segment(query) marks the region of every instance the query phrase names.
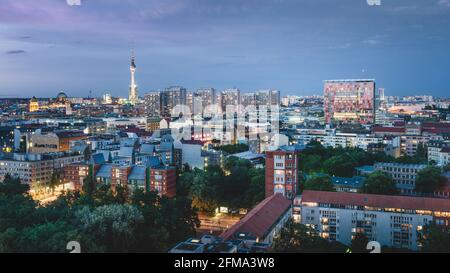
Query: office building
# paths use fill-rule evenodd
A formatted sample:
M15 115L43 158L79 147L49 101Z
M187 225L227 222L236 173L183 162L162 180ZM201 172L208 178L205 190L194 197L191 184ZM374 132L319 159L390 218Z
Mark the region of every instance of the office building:
M324 82L324 110L326 123L333 123L337 124L342 123L348 123L371 124L375 122L375 80L329 80Z
M147 117L160 116L161 112L161 92L149 92L144 95L144 105L145 113Z
M172 115L172 111L176 105L187 105L187 92L185 88L178 86L173 86L165 89L161 94L161 115L165 117L171 117Z

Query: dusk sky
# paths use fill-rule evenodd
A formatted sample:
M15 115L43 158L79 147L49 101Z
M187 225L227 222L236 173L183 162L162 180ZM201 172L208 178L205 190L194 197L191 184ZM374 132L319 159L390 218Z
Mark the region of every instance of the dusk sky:
M203 87L221 89L237 87L246 92L269 88L279 89L283 94L303 95L322 94L323 79L375 78L379 87L385 87L387 95L405 95L426 94L443 97L450 95L450 0L381 0L381 6L369 6L365 0L84 0L80 6L69 6L66 0L0 0L0 97L54 97L61 89L71 96L88 96L90 89L96 97L108 91L115 96L127 97L130 78L129 68L131 49L134 45L136 51L137 79L140 94L174 85L181 85L191 90Z

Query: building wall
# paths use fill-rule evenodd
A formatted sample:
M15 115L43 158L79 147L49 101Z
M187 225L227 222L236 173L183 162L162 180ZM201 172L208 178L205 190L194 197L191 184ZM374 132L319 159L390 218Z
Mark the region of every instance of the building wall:
M375 80L337 80L335 81L325 81L324 88L324 110L326 123L338 122L354 122L362 124L370 124L375 122Z
M50 153L59 152L59 139L57 135L53 133L48 133L50 134L32 134L29 139L29 147L28 152L33 153Z
M363 209L340 209L336 208L322 207L317 204L313 205L303 204L301 210L301 223L312 227L316 229L322 237L332 241L338 241L349 246L354 235L358 233L363 233L371 240L378 241L382 246L395 247L399 248L403 247L413 250L418 250L419 246L417 242L418 234L424 226L433 220L432 215L425 215L409 213L401 213L378 211L367 211Z
M150 191L157 191L160 195L164 195L168 197L174 197L176 194L176 172L175 168L167 168L161 169L155 168L150 170Z
M265 187L265 192L266 198L276 193L282 193L286 198L292 199L296 196L298 184L298 178L297 174L298 170L298 153L294 152L277 150L278 151L266 151L266 164Z
M417 173L422 169L427 166L423 164L412 164L390 163L376 163L374 166L376 170L382 171L392 177L395 182L397 187L403 195L415 195L414 188L415 190L415 182L417 177Z

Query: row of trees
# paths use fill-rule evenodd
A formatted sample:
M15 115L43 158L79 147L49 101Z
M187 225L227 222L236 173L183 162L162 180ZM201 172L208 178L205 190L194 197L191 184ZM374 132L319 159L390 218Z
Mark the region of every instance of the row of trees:
M442 175L442 171L440 168L433 166L428 166L418 172L415 184L415 191L427 195L429 195L443 188L447 182L447 178ZM396 195L398 192L395 181L388 175L380 171L375 171L375 172L367 176L363 186L360 190L361 193L391 195ZM314 175L303 181L300 186L302 190L333 191L334 191L334 187L330 175Z
M264 169L259 169L252 166L250 161L239 159L235 157L229 157L225 162L223 169L218 166L209 166L203 170L196 169L192 170L187 169L178 177L177 184L177 194L185 197L192 198L194 207L205 212L212 212L220 206L223 206L235 209L242 208L251 208L264 199L265 179Z
M118 187L113 192L109 186L101 186L90 191L74 192L68 192L62 195L55 201L42 206L32 199L28 193L29 188L18 180L7 176L0 186L0 252L67 252L66 246L69 241L76 241L80 243L82 252L164 252L175 243L195 234L195 229L199 224L196 210L192 208L190 199L185 197L167 198L158 196L155 192L144 192L138 189L130 196L125 188Z
M426 154L426 150L423 145L419 145L417 154L413 157L408 156L404 156L397 158L387 155L383 152L371 153L365 151L359 148L345 148L339 147L335 148L329 147L325 147L316 141L312 141L304 151L302 151L300 163L300 170L306 173L326 173L332 176L349 177L354 176L356 167L366 165L372 165L377 162L391 162L416 164L423 163L427 163Z
M423 163L424 153L419 151L416 157L408 157L406 156L395 159L389 156L382 154L371 154L360 149L350 148L326 148L317 142L313 142L303 151L300 162L300 168L302 172L311 174L307 180L301 181L300 190L334 191L330 176L351 177L355 174L355 167L363 165L371 165L377 162L382 162L417 163ZM415 184L415 191L426 194L430 194L439 190L446 184L447 178L442 175L442 172L447 170L448 166L443 169L430 165L418 172ZM366 177L361 193L393 195L398 194L395 182L391 177L378 170Z

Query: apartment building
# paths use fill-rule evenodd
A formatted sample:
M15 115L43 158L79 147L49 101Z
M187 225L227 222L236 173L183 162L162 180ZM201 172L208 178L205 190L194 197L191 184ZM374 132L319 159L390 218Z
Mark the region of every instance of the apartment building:
M273 151L266 151L266 161L265 184L265 196L269 197L274 194L279 193L289 199L295 198L298 188L298 157L301 150L296 146L283 146L278 149Z
M84 155L73 155L64 153L46 154L48 155L36 154L26 154L16 153L11 156L0 158L0 181L3 181L6 174L9 174L20 179L22 183L32 186L44 186L50 183L53 173L57 171L63 170L64 167L75 162L80 162L84 160Z
M376 170L381 171L387 174L392 177L392 178L396 183L396 185L402 195L415 195L415 182L417 177L417 173L421 170L427 166L424 164L414 164L392 163L376 163L374 166Z
M332 241L336 241L349 245L356 234L361 233L365 234L370 241L377 241L383 246L399 248L407 248L413 250L419 250L421 246L418 239L424 226L433 222L445 229L450 227L450 201L443 199L397 196L374 195L344 192L334 192L304 191L301 198L301 223L314 228L322 237Z

